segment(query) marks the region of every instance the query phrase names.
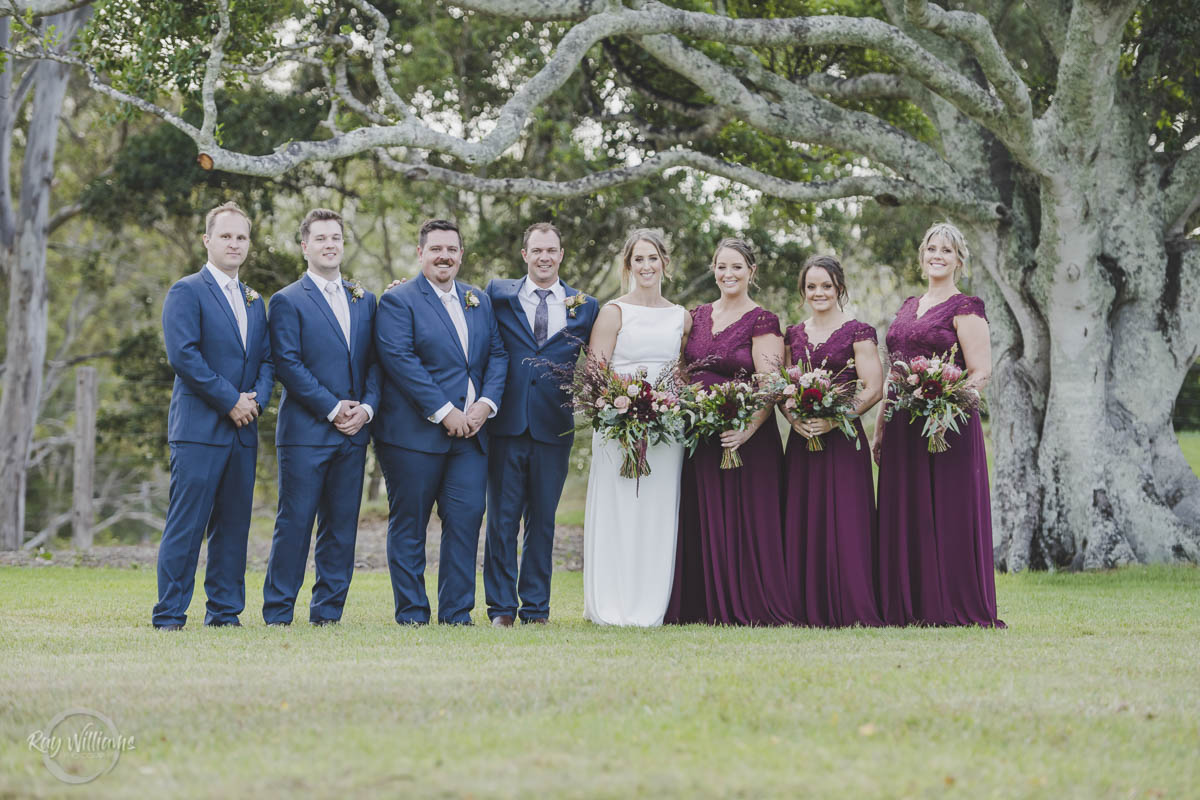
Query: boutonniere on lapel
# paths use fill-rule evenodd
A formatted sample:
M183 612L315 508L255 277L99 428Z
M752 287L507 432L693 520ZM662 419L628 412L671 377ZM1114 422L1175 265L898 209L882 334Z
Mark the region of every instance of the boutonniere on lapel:
M464 302L465 309L472 309L477 307L480 305L480 301L471 288L465 291Z
M343 278L344 285L349 289L351 297L351 302L355 303L364 297L365 291L361 283L355 280L347 278Z
M575 318L577 309L588 302L589 298L587 295L581 292L574 295L568 296L564 299L564 305L567 310L568 314L571 318Z
M256 301L260 299L260 294L255 290L247 285L243 285L244 295L245 301L248 306L253 304Z

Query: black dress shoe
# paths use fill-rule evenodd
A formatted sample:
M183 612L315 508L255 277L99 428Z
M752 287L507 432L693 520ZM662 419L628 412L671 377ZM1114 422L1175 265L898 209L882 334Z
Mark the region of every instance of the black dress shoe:
M224 627L241 627L241 623L237 619L232 621L218 622L205 623L206 626L215 628Z
M513 627L514 619L512 615L501 614L491 619L491 624L493 627L504 628L509 628Z
M178 631L182 630L184 626L181 624L168 624L166 625L161 625L155 626L155 630L169 632Z
M439 625L454 626L474 626L473 621L469 620L458 622L443 621L439 621Z
M310 624L315 627L319 627L335 625L339 625L339 620L335 619L322 619L310 621Z
M535 624L544 625L548 624L548 618L534 618L522 619L522 624Z

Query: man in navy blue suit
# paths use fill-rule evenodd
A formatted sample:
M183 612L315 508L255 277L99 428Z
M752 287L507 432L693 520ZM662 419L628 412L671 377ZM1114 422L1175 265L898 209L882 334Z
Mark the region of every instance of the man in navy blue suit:
M488 434L487 421L496 414L504 389L508 360L488 296L477 288L455 280L465 252L457 225L445 220L429 220L420 227L417 254L421 275L382 294L376 318L376 350L383 377L379 411L373 426L376 451L387 485L389 508L387 551L395 603L395 620L401 624L426 624L431 616L424 581L426 527L436 501L442 526L438 582L438 621L445 624L470 624L475 592L476 554L486 495Z
M245 603L244 579L257 450L257 417L271 396L274 374L263 298L239 280L239 269L249 253L251 221L232 201L215 208L207 214L204 238L209 261L198 272L180 279L169 290L163 306L163 329L167 358L176 375L168 417L168 441L170 449L170 491L166 522L158 555L158 600L152 612L152 623L160 630L179 630L185 625L192 596L200 548L207 534L206 626L237 626Z
M339 622L352 576L369 425L379 401L379 379L374 357L375 297L359 284L343 278L340 269L344 250L342 217L332 210L320 208L309 211L300 226L300 244L309 268L304 276L272 296L269 323L275 370L283 389L276 432L279 473L278 512L264 587L263 617L268 625L288 625L292 622L296 598L303 581L314 521L317 525L315 571L309 618L314 626Z
M548 616L556 512L568 471L574 426L569 397L546 364L574 365L597 317L598 303L565 284L558 276L564 252L559 231L551 222L532 224L525 232L521 253L528 272L522 279L494 279L487 288L510 360L508 380L497 418L493 421L489 456L488 515L485 546L484 579L488 612L494 626L511 627L518 614L523 623L546 623ZM517 537L522 520L525 528L518 576Z

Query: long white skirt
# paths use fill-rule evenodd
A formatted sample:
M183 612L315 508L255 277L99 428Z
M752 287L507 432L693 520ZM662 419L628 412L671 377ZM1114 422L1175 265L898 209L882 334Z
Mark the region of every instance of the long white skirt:
M683 446L679 444L659 444L648 449L647 459L652 473L638 481L620 477L621 447L593 432L591 463L585 513L583 570L586 620L605 625L661 626L670 596L674 575Z

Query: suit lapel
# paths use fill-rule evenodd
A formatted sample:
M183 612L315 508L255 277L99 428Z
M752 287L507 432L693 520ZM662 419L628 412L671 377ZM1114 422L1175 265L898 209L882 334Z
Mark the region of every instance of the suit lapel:
M468 353L471 353L477 349L482 338L478 330L479 327L476 321L479 317L479 307L471 308L467 308L464 303L463 311L468 333ZM456 286L460 300L466 297L466 293L470 288L456 281ZM468 357L468 364L475 359Z
M563 328L558 331L547 339L547 345L556 338L569 333L573 323L577 323L578 319L578 310L573 317L570 309L566 309L566 323ZM565 298L569 298L580 293L577 290L567 285L560 279L559 283L563 287L565 294Z
M245 355L246 347L241 336L234 313L227 298L209 269L206 265L201 271L203 279L208 285L218 305L231 325L234 338L241 345ZM249 320L248 318L247 339L249 339Z
M256 341L256 314L252 313L252 307L247 303L245 303L245 298L247 291L247 286L239 281L239 292L244 305L247 323L246 339L245 346L247 357L249 357L250 343Z
M533 331L530 325L527 314L521 302L520 295L520 291L524 284L524 279L520 279L516 281L511 293L507 298L511 307L513 313L516 317L521 328L527 335L531 346L536 348L536 339Z
M453 348L465 361L466 357L460 342L458 332L451 319L438 293L424 275L419 278L421 282L420 288L427 302L441 321L450 335ZM468 346L470 343L470 325L468 321ZM461 290L458 298L461 303L463 296Z
M329 304L325 299L322 292L306 273L301 279L301 284L306 291L307 295L330 325L337 341L346 346L346 339L336 318Z

